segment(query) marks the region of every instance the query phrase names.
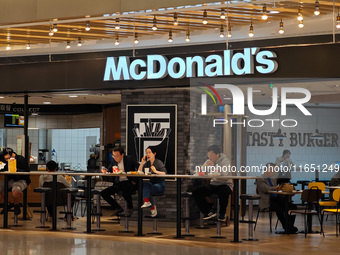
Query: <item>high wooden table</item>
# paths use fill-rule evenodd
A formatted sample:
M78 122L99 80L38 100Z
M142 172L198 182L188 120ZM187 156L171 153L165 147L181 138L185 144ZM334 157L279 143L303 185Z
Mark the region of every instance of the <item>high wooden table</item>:
M182 179L209 179L213 178L222 179L232 179L234 183L234 239L232 242L240 242L239 237L239 180L256 179L259 177L251 176L205 176L183 175L155 175L133 174L123 174L129 177L138 177L138 227L137 236L143 236L142 227L143 220L142 222L143 213L141 207L143 200L143 178L157 177L176 180L177 193L176 198L176 204L177 208L176 213L176 238L182 238L181 231L181 183ZM117 176L121 174L88 173L74 172L51 172L31 171L33 172L24 173L0 172L1 175L4 175L5 186L4 203L4 212L3 227L8 229L8 175L18 174L19 175L53 175L53 213L52 231L57 230L56 209L57 187L57 175L85 176L87 182L87 186L90 187L92 176ZM92 233L91 226L91 213L87 213L87 228L85 233ZM87 208L91 208L91 188L86 189L87 204Z

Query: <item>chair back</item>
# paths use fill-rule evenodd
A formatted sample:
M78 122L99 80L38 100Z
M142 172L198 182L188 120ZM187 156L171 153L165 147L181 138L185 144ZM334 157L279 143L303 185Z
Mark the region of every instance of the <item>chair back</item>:
M340 198L340 189L335 189L333 193L333 200L337 202L339 202Z
M63 183L57 182L57 201L56 205L59 206L65 205L67 200L67 194L65 193L59 192L59 190L66 187ZM53 192L50 192L46 194L46 206L52 206L53 196ZM53 182L45 182L43 185L43 187L48 187L53 189Z
M325 191L326 189L326 187L324 183L322 182L311 182L308 184L308 188L311 189L312 187L316 187L322 191Z
M307 203L309 204L318 202L321 199L322 195L322 191L320 189L316 188L310 188L312 189L304 190L302 193L301 197L302 201Z

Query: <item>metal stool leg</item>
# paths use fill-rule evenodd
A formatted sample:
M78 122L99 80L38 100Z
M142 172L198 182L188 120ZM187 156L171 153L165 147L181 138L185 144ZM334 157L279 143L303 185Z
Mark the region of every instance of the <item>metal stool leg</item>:
M200 213L200 226L196 227L196 229L209 229L209 227L208 226L204 226L204 220L203 219L204 215L201 211Z
M97 229L93 229L93 231L105 231L105 229L101 229L100 227L101 217L101 207L100 198L100 194L95 194L96 198L96 211L95 216L96 214L96 218L97 224L96 222ZM94 206L94 204L91 205Z
M36 228L49 228L49 226L45 226L46 216L46 204L45 206L46 200L46 194L47 193L43 192L41 194L41 210L40 214L41 212L40 218L41 226L37 226Z
M129 231L129 224L128 217L124 216L125 217L124 222L124 231L119 231L119 233L134 233L134 231ZM128 210L127 203L125 200L125 206L124 208L125 212Z
M157 216L153 218L153 232L147 234L159 235L163 235L161 234L163 233L157 232L157 224L158 216ZM153 198L153 206L156 206L157 202L157 198L155 195Z
M217 220L216 227L216 232L217 230L216 236L210 237L213 238L218 238L222 239L223 238L227 238L222 236L221 235L221 230L222 222L217 219L219 219L219 215L220 207L219 198L217 198L217 211L216 216Z
M188 237L193 236L191 237L196 236L191 234L190 233L190 202L189 197L184 197L185 201L185 211L186 209L185 216L185 234L181 236L186 236Z
M66 213L67 221L67 227L65 228L61 228L63 229L72 230L76 229L71 226L72 218L72 205L71 207L72 201L72 195L71 193L67 193L67 209Z
M248 203L249 203L248 221L248 237L247 239L243 239L241 240L250 241L258 241L258 239L254 239L253 236L253 226L252 224L256 223L253 220L253 201L251 198Z

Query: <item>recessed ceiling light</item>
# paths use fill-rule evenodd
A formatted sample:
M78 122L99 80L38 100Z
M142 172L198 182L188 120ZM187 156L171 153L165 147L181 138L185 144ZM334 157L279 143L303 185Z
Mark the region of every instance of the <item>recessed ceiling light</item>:
M259 92L263 92L260 90L253 90L253 92L256 92L254 93Z
M69 95L70 98L77 98L79 96L77 95Z
M0 99L2 99L6 97L0 96Z
M280 13L280 12L276 10L272 10L268 12L272 14L276 14Z
M222 98L225 100L231 100L233 98L228 97L226 98Z
M51 104L51 102L43 102L43 104Z

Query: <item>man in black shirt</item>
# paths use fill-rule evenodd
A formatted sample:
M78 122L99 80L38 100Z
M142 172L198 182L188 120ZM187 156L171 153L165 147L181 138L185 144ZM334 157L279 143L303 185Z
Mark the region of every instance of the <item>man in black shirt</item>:
M25 190L30 183L30 179L29 175L8 175L8 188L11 189L14 202L14 211L15 215L19 215L21 212L19 204L21 200L23 190ZM16 159L16 172L30 172L27 160L22 156L18 155L10 148L4 148L2 157L5 164L6 163L5 167L0 171L8 171L8 163L11 158ZM3 203L4 199L4 181L0 181L0 202Z
M110 196L116 194L122 191L122 196L123 196L127 203L127 211L125 211L125 217L131 217L133 210L133 206L131 194L135 192L136 188L136 179L122 175L116 177L113 185L101 191L101 195L104 200L108 202L111 206L113 211L113 216L124 212L123 208ZM137 161L130 156L126 156L122 147L119 146L114 148L112 152L113 158L108 167L108 169L101 169L102 173L113 173L113 167L118 168L119 171L126 173L132 171L137 171L139 165Z

